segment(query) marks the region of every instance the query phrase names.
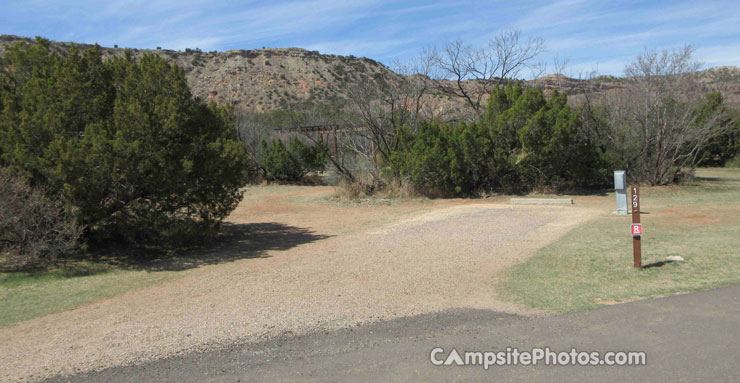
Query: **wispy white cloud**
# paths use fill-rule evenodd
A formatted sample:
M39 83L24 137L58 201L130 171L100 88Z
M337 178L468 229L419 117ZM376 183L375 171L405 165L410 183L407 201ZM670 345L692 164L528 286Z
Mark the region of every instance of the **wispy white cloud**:
M133 47L150 48L158 46L175 49L194 48L224 50L242 48L300 46L328 53L368 56L387 62L414 56L424 47L441 44L459 38L476 45L483 45L500 30L519 29L526 35L538 35L545 38L549 51L542 58L549 61L555 54L571 58L571 66L584 70L598 65L599 71L620 74L623 67L623 61L641 52L644 47L661 48L690 43L698 45L706 63L740 64L732 50L738 51L736 41L740 41L740 9L734 0L709 0L698 2L687 0L647 2L636 0L604 1L571 0L512 2L485 0L407 0L403 2L388 0L274 0L270 2L230 0L109 0L105 2L94 0L6 0L0 6L0 32L30 36L42 35L48 38Z
M677 2L669 6L657 7L653 9L644 10L640 12L634 12L629 16L632 22L653 24L689 20L700 20L708 18L721 17L727 16L727 12L718 12L723 6L722 2L707 0L701 1ZM725 10L731 13L733 10Z
M546 28L552 28L560 25L580 23L597 19L604 16L601 12L597 12L591 11L585 12L589 3L587 0L559 0L537 8L533 9L512 24L513 28L525 30L536 30Z
M740 43L734 44L700 47L695 52L695 56L704 63L704 67L725 66L736 66L740 65Z
M558 38L548 41L548 48L552 51L557 52L576 48L591 49L599 47L608 47L611 49L634 48L640 48L649 45L650 41L663 36L669 35L673 32L669 30L649 30L641 32L620 35L588 36Z
M102 19L109 18L118 18L132 16L141 16L142 14L157 15L164 13L178 13L184 10L188 11L201 10L214 2L206 0L109 0L102 3L105 4L100 11L94 14L94 17Z

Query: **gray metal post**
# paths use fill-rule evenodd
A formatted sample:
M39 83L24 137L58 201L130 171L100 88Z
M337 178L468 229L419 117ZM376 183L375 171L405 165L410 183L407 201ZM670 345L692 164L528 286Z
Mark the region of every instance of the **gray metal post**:
M627 215L628 213L626 188L627 188L626 178L625 171L619 170L614 172L614 180L616 196L617 206L617 215Z

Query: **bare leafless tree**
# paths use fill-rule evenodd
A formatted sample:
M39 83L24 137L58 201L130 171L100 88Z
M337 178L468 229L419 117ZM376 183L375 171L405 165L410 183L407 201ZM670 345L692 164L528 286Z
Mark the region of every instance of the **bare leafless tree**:
M435 49L429 52L435 67L435 73L441 80L438 86L442 92L463 98L467 104L478 116L484 112L483 97L489 94L495 86L518 77L523 70L530 69L539 63L535 60L544 50L544 42L542 38L535 37L523 38L520 31L503 31L490 40L487 46L480 48L476 48L460 40L450 42L440 49Z
M702 149L712 137L722 133L725 128L724 108L707 108L707 93L713 91L699 80L701 63L693 59L693 46L686 46L677 50L646 50L625 68L625 87L598 95L586 94L586 108L594 108L597 103L605 106L601 113L603 124L592 124L601 128L599 135L621 157L621 161L636 181L647 182L654 185L672 183L682 169L696 167Z
M561 58L559 54L555 54L553 61L554 73L556 77L556 88L562 90L562 81L565 75L565 70L568 66L570 62L570 58L566 57L567 58Z
M240 111L236 117L236 127L240 140L244 143L251 158L254 163L259 163L261 156L261 141L268 140L272 137L274 128L264 117L257 114L244 111Z
M328 160L334 170L343 178L351 182L356 181L358 177L356 152L354 148L355 144L351 141L355 136L355 132L363 130L361 122L357 117L342 110L331 108L314 107L303 111L296 115L296 119L285 127L298 129L303 138L317 145L322 145L326 150ZM312 132L311 127L317 128L320 132Z
M392 66L392 71L377 76L371 80L361 82L347 90L349 101L348 111L357 117L360 128L343 130L342 137L344 148L358 157L364 158L366 163L373 164L369 172L373 180L379 182L380 166L388 161L392 152L396 150L398 145L397 134L398 129L404 126L414 130L420 121L439 117L440 108L436 104L436 100L428 95L433 86L430 74L434 64L430 55L421 55L417 58L405 63L395 62Z
M537 62L531 65L529 69L530 76L529 76L531 81L535 81L535 82L539 79L547 72L548 68L546 62L542 61L537 61Z
M48 190L31 187L27 181L6 168L0 167L0 268L18 269L29 266L44 266L54 261L57 257L65 255L75 249L82 234L83 228L74 221L73 217L56 202L47 197Z

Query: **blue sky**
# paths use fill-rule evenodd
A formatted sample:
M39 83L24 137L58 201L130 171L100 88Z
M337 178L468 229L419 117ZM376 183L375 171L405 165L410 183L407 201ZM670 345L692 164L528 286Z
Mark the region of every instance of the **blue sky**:
M98 43L105 46L181 49L198 47L205 50L253 49L263 47L301 47L326 53L369 57L388 64L395 59L406 60L420 53L421 49L459 38L473 44L484 44L500 30L520 30L523 34L543 37L548 50L541 59L552 68L554 55L570 61L565 73L575 76L596 70L601 74L620 75L626 63L646 48L674 48L688 43L697 46L696 57L708 67L724 65L740 65L740 5L737 1L587 1L580 0L542 1L414 1L328 0L306 1L136 0L88 1L84 0L3 0L0 6L0 34L39 35L53 40Z

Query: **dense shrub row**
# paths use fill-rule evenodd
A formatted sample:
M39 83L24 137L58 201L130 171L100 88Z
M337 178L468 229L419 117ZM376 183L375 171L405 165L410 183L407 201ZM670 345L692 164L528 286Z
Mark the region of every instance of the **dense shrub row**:
M728 110L722 117L718 124L724 124L728 128L716 135L712 135L698 153L698 166L724 166L731 160L740 154L740 113L736 110ZM710 118L713 113L724 107L723 98L720 92L715 92L707 94L707 101L697 111L698 121L703 121Z
M478 121L455 125L436 122L423 122L415 133L403 128L399 132L399 146L390 159L389 174L395 178L406 178L419 187L445 194L468 194L478 191L502 190L517 191L539 186L556 188L591 187L605 185L609 179L609 163L593 141L583 130L581 116L567 105L566 96L555 91L547 100L538 88L523 89L518 85L494 89L488 103L486 115Z

